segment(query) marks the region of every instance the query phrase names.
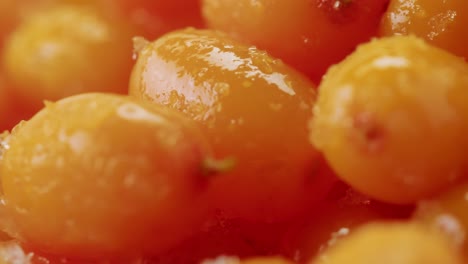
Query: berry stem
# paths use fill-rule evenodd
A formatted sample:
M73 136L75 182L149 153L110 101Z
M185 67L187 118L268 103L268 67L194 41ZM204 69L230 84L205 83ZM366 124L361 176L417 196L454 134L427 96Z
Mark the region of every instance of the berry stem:
M236 163L236 159L233 157L229 157L222 159L216 159L212 157L208 157L203 160L202 169L204 175L209 176L215 175L219 173L225 173L230 171L235 167Z

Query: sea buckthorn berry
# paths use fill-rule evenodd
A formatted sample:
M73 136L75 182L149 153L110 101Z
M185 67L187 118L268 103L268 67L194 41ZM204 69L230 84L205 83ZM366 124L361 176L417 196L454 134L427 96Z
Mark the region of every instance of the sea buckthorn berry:
M11 33L20 22L21 20L35 12L40 9L48 3L54 0L1 0L0 3L0 55L1 58L1 50L3 49L5 40Z
M307 120L310 116L315 97L315 92L313 84L280 61L272 58L268 54L253 47L243 45L233 40L226 35L215 31L187 29L170 33L151 43L136 41L136 46L142 46L130 80L130 94L141 99L173 108L185 113L202 125L218 158L230 156L236 158L236 167L230 173L213 181L213 200L219 208L236 217L253 220L273 220L287 219L305 209L310 202L319 199L326 193L331 177L317 175L321 161L317 152L307 141Z
M418 225L409 223L384 223L380 224L370 224L360 228L312 262L312 264L372 264L376 263L395 264L459 264L463 263L461 258L451 246L444 238L433 233Z
M468 60L468 2L457 0L391 0L387 11L385 14L380 27L380 34L384 36L397 35L408 35L413 34L424 39L430 43L453 53Z
M78 93L104 91L124 93L127 89L132 56L131 29L123 22L105 15L97 9L91 6L60 5L51 7L36 13L22 22L12 35L8 38L4 52L4 65L7 76L15 87L15 92L34 109L40 109L43 100L55 100Z
M15 224L13 235L33 249L42 252L70 257L89 258L144 252L150 254L164 250L185 238L197 229L203 220L207 203L203 197L210 177L213 172L205 161L211 158L210 150L198 129L191 121L170 109L137 102L133 99L124 96L100 94L84 94L66 98L55 103L47 103L46 107L29 120L18 125L5 140L0 172L2 179L5 207Z
M351 53L358 44L368 40L377 33L379 22L389 0L255 0L203 0L203 14L208 27L228 32L242 40L255 45L267 51L303 72L315 81L319 81L329 66L342 60L347 54Z
M461 59L443 50L433 47L414 37L402 36L376 40L360 47L344 61L330 69L320 87L318 100L315 106L313 119L311 123L311 139L315 146L323 151L328 161L339 177L358 190L376 199L394 203L411 203L434 194L464 177L466 169L466 136L468 125L468 65Z

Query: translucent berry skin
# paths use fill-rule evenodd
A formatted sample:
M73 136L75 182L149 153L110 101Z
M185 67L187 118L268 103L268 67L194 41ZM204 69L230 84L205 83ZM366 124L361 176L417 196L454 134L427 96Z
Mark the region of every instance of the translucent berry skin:
M89 258L127 254L154 254L170 247L184 239L197 229L205 217L207 203L204 195L209 179L203 165L211 153L205 139L192 121L169 109L141 103L127 97L107 94L84 94L66 98L55 103L50 103L32 118L16 127L6 141L8 148L4 150L0 169L6 209L16 225L13 235L33 249L41 252L70 257Z
M53 5L41 10L26 18L7 39L3 53L3 64L6 76L12 84L14 91L22 101L32 109L37 110L41 108L44 100L57 100L67 96L87 92L106 92L125 93L128 86L129 73L131 69L132 47L131 39L133 30L125 21L101 11L96 6L88 5Z
M378 26L388 0L284 0L203 0L203 14L209 28L225 31L245 42L255 45L298 69L313 80L319 82L322 76L330 65L338 62L355 49L356 45L367 41L377 34Z
M431 44L437 46L464 58L468 60L468 26L468 2L464 1L454 0L432 1L434 0L413 0L409 1L403 0L391 0L380 26L380 35L384 36L399 35L415 35L424 39Z
M361 46L345 60L329 70L319 89L319 97L314 109L314 117L311 123L311 140L317 148L323 151L328 161L339 177L358 190L376 199L394 203L412 203L435 194L466 176L466 136L468 125L467 88L468 82L468 65L461 59L443 50L433 47L414 37L401 36L377 40Z
M167 106L179 110L198 122L203 128L213 146L216 157L233 157L236 162L235 168L228 174L213 181L213 202L228 214L245 219L273 221L290 218L323 196L326 192L332 177L319 175L322 160L317 152L308 141L307 124L315 98L315 92L313 84L291 68L256 48L244 45L219 32L207 30L187 29L170 33L152 43L135 43L142 46L132 74L130 84L130 94L140 99Z

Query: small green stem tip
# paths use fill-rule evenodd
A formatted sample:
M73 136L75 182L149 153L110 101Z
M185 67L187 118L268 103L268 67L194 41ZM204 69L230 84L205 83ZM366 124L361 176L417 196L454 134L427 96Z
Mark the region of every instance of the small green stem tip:
M236 163L236 159L233 157L229 157L222 159L215 159L212 157L208 157L203 160L202 169L204 175L209 176L215 175L221 173L225 173L230 171L235 168Z

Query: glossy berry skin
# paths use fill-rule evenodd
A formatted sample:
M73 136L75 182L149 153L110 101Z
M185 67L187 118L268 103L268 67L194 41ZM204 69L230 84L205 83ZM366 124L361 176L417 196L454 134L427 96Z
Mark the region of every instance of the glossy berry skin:
M205 216L207 204L203 199L210 175L206 174L205 159L210 158L210 150L204 138L194 124L183 116L168 109L144 104L124 96L101 94L84 94L66 98L55 103L48 103L45 108L28 121L18 125L7 139L0 169L6 210L15 224L14 236L33 249L41 252L70 257L89 258L125 255L152 254L162 251L181 241L197 229Z
M416 224L406 223L377 223L364 226L322 255L310 264L340 264L344 263L355 264L372 264L376 263L393 264L437 264L441 263L452 264L459 264L463 263L461 258L450 244L441 236L430 232L422 226Z
M414 37L401 36L377 40L362 46L344 61L329 70L319 89L319 97L314 110L314 118L311 122L311 139L315 146L323 151L328 161L339 177L358 190L376 199L393 203L412 203L432 195L453 184L466 175L466 134L468 126L468 93L465 88L468 84L468 65L461 59L443 50L433 47Z
M424 39L431 44L437 46L464 58L468 60L468 2L464 1L454 0L432 1L434 0L391 0L388 9L383 18L380 28L380 33L382 36L401 35L415 35Z
M340 61L355 49L356 45L367 41L377 34L378 26L388 0L285 0L203 0L203 14L208 27L227 32L246 42L253 44L279 58L302 72L318 83L329 66Z
M131 68L132 46L131 41L132 31L126 23L117 17L113 18L100 11L95 6L81 5L54 5L30 16L22 22L8 38L3 53L3 65L5 69L6 76L14 86L14 91L22 100L24 104L35 110L41 109L44 100L57 100L64 97L85 92L108 92L125 93L127 88L129 73Z
M307 207L326 193L331 177L319 175L321 161L319 155L307 140L307 124L315 98L314 86L301 75L278 60L271 58L268 54L253 47L246 46L217 31L187 29L168 34L154 42L149 43L137 41L136 45L142 47L131 77L130 94L140 99L167 106L178 110L189 116L201 125L213 146L217 157L233 157L236 162L235 168L229 174L214 180L212 191L212 201L229 215L245 219L273 221L290 218Z

